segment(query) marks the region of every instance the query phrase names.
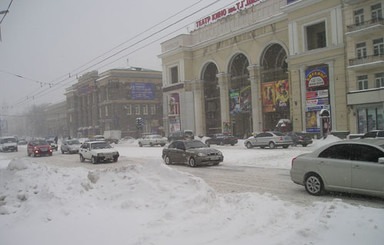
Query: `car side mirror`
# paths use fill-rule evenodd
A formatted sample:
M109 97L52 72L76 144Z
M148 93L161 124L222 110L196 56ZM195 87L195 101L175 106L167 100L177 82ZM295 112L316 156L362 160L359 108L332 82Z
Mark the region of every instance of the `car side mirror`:
M384 157L380 157L378 160L379 164L384 164Z

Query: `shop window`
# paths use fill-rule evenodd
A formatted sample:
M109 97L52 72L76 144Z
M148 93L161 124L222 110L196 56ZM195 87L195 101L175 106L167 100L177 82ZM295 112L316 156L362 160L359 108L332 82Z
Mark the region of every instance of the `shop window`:
M366 43L364 42L365 43L360 43L356 44L356 54L358 59L366 58L367 56Z
M173 67L170 69L171 77L171 83L173 84L178 83L179 79L178 78L178 67L176 66L177 67Z
M358 9L360 10L355 10L354 13L354 17L355 25L358 25L356 26L363 24L364 22L364 9Z
M307 47L308 50L310 50L327 47L326 46L326 33L325 22L323 22L312 25L306 27Z
M132 115L132 106L131 105L127 105L125 106L124 107L125 111L126 109L126 114L128 115Z
M384 43L383 38L381 38L373 40L373 46L374 52L374 56L380 56L384 55Z
M371 12L372 22L376 22L383 19L382 12L381 3L377 3L379 4L376 4L372 6L371 7Z
M358 109L357 113L358 117L358 133L365 133L369 131L376 130L383 130L384 128L383 112L382 107L372 107L370 108L364 108Z
M358 76L357 81L358 79L358 90L364 90L368 89L368 79L367 75L362 75L364 76Z
M377 88L384 87L384 71L383 73L379 73L375 74L376 86Z

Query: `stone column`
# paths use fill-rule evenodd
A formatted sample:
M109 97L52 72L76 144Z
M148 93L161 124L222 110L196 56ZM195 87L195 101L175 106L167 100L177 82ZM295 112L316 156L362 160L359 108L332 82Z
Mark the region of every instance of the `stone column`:
M230 122L229 94L230 78L230 74L222 72L216 75L218 79L218 83L220 88L220 95L221 115L221 126L222 126L224 122Z
M258 65L252 65L247 67L247 68L249 72L249 77L251 85L252 103L252 110L253 132L261 132L263 131L262 118L262 99L260 89L261 91L261 85L260 66Z
M205 114L204 93L204 84L202 80L196 80L198 79L191 81L192 85L191 88L193 92L194 102L194 108L195 116L194 114L195 122L195 135L204 135L206 134L205 125Z

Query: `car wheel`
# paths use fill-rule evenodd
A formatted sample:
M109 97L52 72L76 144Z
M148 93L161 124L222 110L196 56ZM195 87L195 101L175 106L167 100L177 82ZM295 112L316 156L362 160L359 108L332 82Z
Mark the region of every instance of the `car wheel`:
M150 143L150 147L153 147L154 146L152 142Z
M276 147L274 142L270 142L268 146L270 147L268 148L274 149Z
M318 196L322 194L323 190L323 183L321 178L316 174L313 173L309 175L308 176L305 181L305 188L308 193L312 195Z
M303 147L306 147L308 145L306 144L302 144Z
M285 148L285 149L289 147L289 145L284 145L283 148Z
M83 162L85 161L85 159L80 153L80 161Z
M165 164L168 165L172 163L169 157L170 156L165 156L164 159Z
M114 157L113 160L113 162L117 162L118 161L118 157Z
M143 145L140 141L139 143L139 147L143 147Z
M188 162L190 167L196 167L197 165L195 159L192 157L190 157Z
M91 160L92 164L97 164L98 162L98 158L94 156L92 156Z
M250 149L253 147L251 143L249 142L247 142L246 146L249 150Z

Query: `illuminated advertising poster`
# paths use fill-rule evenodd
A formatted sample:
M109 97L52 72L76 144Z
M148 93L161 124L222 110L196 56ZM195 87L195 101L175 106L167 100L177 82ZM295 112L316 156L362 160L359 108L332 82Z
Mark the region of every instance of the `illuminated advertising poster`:
M281 80L276 82L275 81L276 95L276 110L279 112L281 112L289 110L289 85L288 80Z
M154 84L150 83L132 83L131 93L133 101L134 100L153 100L154 98Z
M320 125L321 119L319 114L322 109L330 110L329 96L329 92L328 88L329 86L328 73L328 66L322 66L318 67L305 70L306 86L306 131L309 132L319 133L320 131L321 123Z
M237 90L230 89L230 115L235 114L240 112L240 104L239 91Z
M251 112L251 87L250 85L241 89L239 95L240 109L242 113L246 113Z
M276 95L275 82L271 82L267 83L262 83L261 87L262 91L262 96L263 112L275 112L276 110Z

